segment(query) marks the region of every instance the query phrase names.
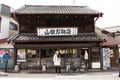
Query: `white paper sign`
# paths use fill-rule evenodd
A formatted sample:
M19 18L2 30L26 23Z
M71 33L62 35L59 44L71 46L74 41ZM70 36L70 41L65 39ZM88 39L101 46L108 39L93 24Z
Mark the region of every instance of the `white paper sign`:
M60 36L73 35L77 35L78 33L78 28L76 27L70 28L72 27L68 28L37 28L37 36Z

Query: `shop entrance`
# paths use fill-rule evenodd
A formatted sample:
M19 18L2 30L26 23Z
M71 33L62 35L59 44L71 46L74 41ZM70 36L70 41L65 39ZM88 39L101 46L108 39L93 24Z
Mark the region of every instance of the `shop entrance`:
M59 50L61 55L61 72L66 72L67 70L67 65L68 65L72 62L75 69L75 71L80 71L80 60L83 59L84 53L84 49L80 48L79 49L75 48L71 49L72 48L68 49L69 48L65 49L41 49L40 52L40 59L41 71L51 72L55 72L54 68L53 57L56 50Z
M73 62L73 64L75 68L76 71L79 71L80 67L80 60L83 58L84 54L84 49L80 48L59 48L59 49L54 48L52 49L19 49L18 51L17 58L20 59L16 61L20 61L21 69L25 69L26 68L28 70L40 72L55 72L54 68L53 57L56 50L59 50L61 54L61 72L66 72L67 66L68 64L69 66L70 62ZM24 52L24 56L23 54ZM26 54L26 58L25 56Z

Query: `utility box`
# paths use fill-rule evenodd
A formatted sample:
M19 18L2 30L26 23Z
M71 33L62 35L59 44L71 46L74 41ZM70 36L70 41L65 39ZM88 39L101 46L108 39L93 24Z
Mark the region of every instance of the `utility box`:
M20 68L19 70L19 65L15 65L14 69L14 73L15 71L16 73L19 72Z

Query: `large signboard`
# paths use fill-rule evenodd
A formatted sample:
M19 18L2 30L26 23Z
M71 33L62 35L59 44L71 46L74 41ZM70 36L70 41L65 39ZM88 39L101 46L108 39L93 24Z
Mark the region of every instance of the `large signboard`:
M78 35L78 28L76 27L70 27L64 28L60 28L56 27L58 28L37 28L37 35L40 36L67 36L74 35Z

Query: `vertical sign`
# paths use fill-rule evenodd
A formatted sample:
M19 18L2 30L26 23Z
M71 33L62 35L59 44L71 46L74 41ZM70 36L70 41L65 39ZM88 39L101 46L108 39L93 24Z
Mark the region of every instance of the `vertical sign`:
M108 48L103 48L103 69L106 70L110 68L110 49Z

